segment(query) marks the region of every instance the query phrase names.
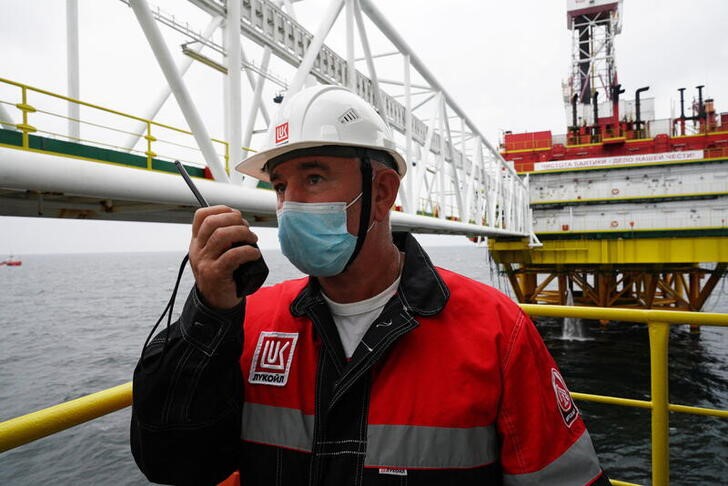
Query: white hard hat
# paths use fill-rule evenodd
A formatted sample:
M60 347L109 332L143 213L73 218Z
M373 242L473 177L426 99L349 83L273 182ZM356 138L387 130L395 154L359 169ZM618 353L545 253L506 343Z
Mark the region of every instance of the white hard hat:
M267 140L262 150L247 158L236 166L237 171L264 181L269 181L266 165L270 160L295 150L319 147L355 147L380 151L390 154L401 178L407 170L403 156L398 152L389 126L370 104L350 90L339 86L327 85L319 85L301 91L292 96L272 120L266 136Z

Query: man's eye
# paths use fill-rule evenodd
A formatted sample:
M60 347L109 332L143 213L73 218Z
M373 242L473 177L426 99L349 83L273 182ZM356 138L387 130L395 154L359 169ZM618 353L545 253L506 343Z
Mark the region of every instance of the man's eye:
M273 187L274 191L279 194L281 194L285 192L285 185L283 184L275 184Z
M317 184L323 180L323 179L321 176L317 175L309 175L307 178L308 182L310 185L314 185Z

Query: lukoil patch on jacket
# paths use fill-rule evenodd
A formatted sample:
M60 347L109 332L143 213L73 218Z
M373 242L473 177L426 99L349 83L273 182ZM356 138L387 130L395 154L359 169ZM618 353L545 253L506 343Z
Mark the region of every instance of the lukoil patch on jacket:
M555 369L551 368L552 380L552 384L559 410L567 427L571 427L578 415L578 410L572 398L564 380L560 373Z
M265 332L260 333L252 360L248 383L255 384L263 384L275 386L286 386L298 338L298 333Z

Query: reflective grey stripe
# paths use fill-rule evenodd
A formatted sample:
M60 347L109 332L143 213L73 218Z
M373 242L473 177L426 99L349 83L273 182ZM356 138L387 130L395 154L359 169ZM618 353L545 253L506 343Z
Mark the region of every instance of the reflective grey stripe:
M370 466L388 466L402 468L471 468L491 463L497 460L497 441L495 429L491 426L467 428L456 428L392 425L368 425L368 442L365 465Z
M587 484L600 474L601 469L588 432L584 431L581 437L568 449L560 456L541 470L532 473L513 475L504 474L504 485L509 486L551 485L566 486L583 486Z
M310 452L313 440L314 420L314 415L305 415L299 410L295 409L250 403L246 402L243 407L241 436L243 440Z

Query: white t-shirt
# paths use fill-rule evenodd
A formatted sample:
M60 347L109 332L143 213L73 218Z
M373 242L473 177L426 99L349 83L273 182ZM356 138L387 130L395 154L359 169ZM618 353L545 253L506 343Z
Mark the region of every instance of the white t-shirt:
M323 298L327 303L338 331L343 348L347 359L351 358L362 338L372 323L381 313L385 305L396 292L401 277L398 277L390 286L379 294L363 301L351 303L336 303L322 293Z

